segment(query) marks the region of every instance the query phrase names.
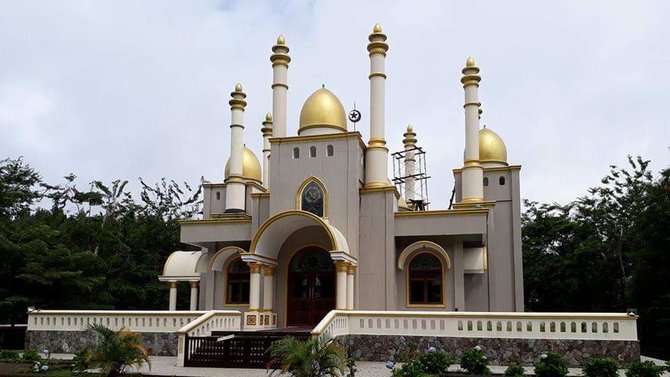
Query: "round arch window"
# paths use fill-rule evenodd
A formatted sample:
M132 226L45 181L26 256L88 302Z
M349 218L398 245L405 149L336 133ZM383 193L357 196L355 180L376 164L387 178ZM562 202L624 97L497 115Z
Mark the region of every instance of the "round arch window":
M409 264L408 275L409 293L409 304L414 305L431 305L443 303L443 275L442 264L436 256L428 253L421 253L412 258Z
M228 304L249 304L250 279L250 273L249 266L239 258L237 258L228 265L227 271L226 302Z

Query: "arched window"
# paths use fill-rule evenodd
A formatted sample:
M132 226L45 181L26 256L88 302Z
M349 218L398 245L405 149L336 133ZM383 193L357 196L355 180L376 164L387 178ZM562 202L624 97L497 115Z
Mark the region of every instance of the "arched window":
M484 177L483 180L483 186L489 186L489 181L488 177Z
M304 187L301 193L301 210L309 212L321 217L325 216L324 215L324 192L322 188L317 182L311 181Z
M313 158L314 157L316 157L316 148L315 146L311 146L309 149L309 156Z
M333 145L328 145L327 148L327 156L334 156L334 149Z
M227 270L227 275L226 304L249 304L250 279L250 274L248 265L239 258L229 263Z
M293 150L293 159L299 159L300 157L300 151L298 147L294 147Z
M500 177L499 178L499 183L501 186L505 185L505 178L506 177L502 176Z
M221 198L221 194L218 190L216 193L216 200L220 200Z
M409 264L408 275L409 293L409 305L420 305L443 304L443 274L442 265L437 257L429 253L421 253L412 258Z

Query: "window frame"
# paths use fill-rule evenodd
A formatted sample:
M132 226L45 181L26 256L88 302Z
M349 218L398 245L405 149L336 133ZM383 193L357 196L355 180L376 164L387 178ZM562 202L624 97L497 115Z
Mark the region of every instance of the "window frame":
M245 283L249 286L248 291L250 291L250 272L245 273L243 272L230 272L231 268L237 263L242 263L246 265L240 257L236 257L227 264L225 270L225 294L224 305L229 306L249 306L249 298L248 296L246 302L242 300L235 302L231 301L231 292L230 285L231 283L238 284L238 289L243 292L242 288ZM231 279L231 274L234 274L234 280ZM240 299L243 296L240 292ZM247 267L248 270L248 264Z
M446 290L446 273L444 264L440 256L430 250L427 250L416 253L409 258L408 258L405 270L406 306L409 307L429 307L433 308L438 307L442 308L446 306L445 294ZM411 267L413 260L423 255L428 255L436 260L439 264L439 271L435 270L430 271L440 277L440 302L432 302L428 301L428 284L432 277L413 277L413 272ZM411 295L412 290L411 285L414 280L421 280L423 283L423 289L424 301L413 301ZM414 273L419 273L416 269Z

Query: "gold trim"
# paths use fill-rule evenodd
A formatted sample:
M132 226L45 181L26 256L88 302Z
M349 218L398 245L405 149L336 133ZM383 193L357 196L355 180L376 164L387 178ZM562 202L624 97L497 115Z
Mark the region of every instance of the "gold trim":
M169 288L173 289L176 288L177 288L177 282L175 281L171 281L167 282L169 283Z
M270 192L263 192L259 193L252 193L249 195L253 198L270 198Z
M248 263L250 270L250 274L255 273L261 274L260 273L263 265L259 263L255 262L250 262L252 263Z
M302 183L298 188L295 195L295 209L301 211L301 199L302 193L305 188L310 182L314 182L321 187L324 194L324 203L323 216L320 217L327 218L328 216L328 210L329 194L325 184L318 177L314 176L310 176L302 182Z
M412 243L403 249L398 258L398 264L403 261L401 269L404 270L409 261L415 257L415 253L427 252L431 252L434 254L446 264L447 270L451 270L451 260L447 251L440 245L432 241L423 240Z
M493 200L488 200L490 201L483 201L476 204L480 205L482 209L483 208L489 209L495 207L497 201ZM472 208L472 204L460 202L457 202L453 204L453 208L456 209L463 209Z
M479 197L469 197L465 198L462 198L460 202L458 203L470 203L475 204L482 203L484 202L483 198Z
M347 129L348 128L332 124L320 124L316 123L318 124L310 124L302 126L301 125L298 131L298 133L299 137L301 132L309 129L318 128L327 128L344 131L346 133Z
M395 186L392 185L387 182L369 182L364 185L363 191L367 192L378 191L394 191L396 190Z
M384 79L387 79L387 75L385 73L379 72L374 72L369 75L369 79L372 79L374 77L380 77Z
M406 307L409 308L447 308L446 293L446 276L449 266L445 270L444 262L441 255L430 249L426 249L424 250L417 250L410 252L410 255L407 259L405 264L409 265L413 259L422 254L427 254L434 255L440 262L441 266L442 288L441 302L438 304L410 304L409 285L409 275L410 271L409 268L405 268L405 285ZM435 245L441 248L442 247L436 244Z
M181 225L202 225L217 224L240 223L248 223L252 222L251 217L232 217L235 216L240 216L237 214L220 214L226 216L231 216L229 217L225 217L213 219L189 220L183 220L177 221Z
M352 275L356 273L357 266L352 264L350 264L347 271L348 275Z
M271 89L274 89L276 87L283 87L287 89L288 91L289 87L287 84L281 83L274 83L271 85ZM286 66L288 67L287 64Z
M415 211L395 212L394 215L396 218L401 217L423 217L446 216L456 216L472 214L480 215L484 215L488 214L489 210L488 208L479 208L475 209L469 208L446 210L424 211Z
M348 270L350 263L348 262L347 262L338 261L334 262L336 268L336 272L348 272Z
M198 288L199 285L199 281L189 281L190 287L193 288Z
M274 276L275 266L267 265L266 264L263 268L264 277L265 276Z
M346 132L329 134L317 135L301 135L297 136L277 137L272 137L269 139L270 143L282 143L303 142L324 141L328 141L338 139L357 138L363 150L366 146L362 139L362 135L357 131L352 131L350 132Z
M215 262L219 255L225 251L229 250L233 250L237 251L238 259L240 253L244 253L247 252L243 249L239 247L235 246L227 246L218 250L211 258L208 264L208 271L212 271L213 266ZM233 261L230 257L224 261L222 271L226 270L226 266ZM231 255L234 257L235 255L236 254Z
M330 229L329 225L321 218L309 212L296 210L288 210L279 213L264 221L258 229L252 238L249 254L255 254L257 244L260 237L268 227L278 220L284 217L296 215L297 216L302 216L310 218L314 220L325 230L331 244L331 249L335 249L337 244L336 240Z

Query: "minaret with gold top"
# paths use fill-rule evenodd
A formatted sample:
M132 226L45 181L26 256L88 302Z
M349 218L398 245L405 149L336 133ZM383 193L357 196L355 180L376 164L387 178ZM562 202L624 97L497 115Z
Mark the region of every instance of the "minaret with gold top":
M265 119L262 123L263 126L261 130L263 137L263 147L262 151L263 161L262 165L263 167L263 171L262 175L263 181L263 185L267 188L269 188L269 161L270 157L271 147L269 139L273 136L273 119L271 114L267 112Z
M462 70L463 76L461 80L464 89L465 133L465 143L464 164L462 170L462 203L478 203L483 201L483 169L480 163L479 148L479 116L480 104L478 98L478 89L481 78L479 75L479 69L475 64L474 58L469 57L466 62L466 67Z
M415 166L416 162L415 157L416 145L417 141L413 126L410 123L407 127L406 132L402 135L404 136L403 143L405 151L404 165L406 178L404 185L404 199L411 204L415 197L415 177L416 171Z
M283 137L287 136L287 93L288 89L287 78L288 69L291 59L289 55L289 49L286 43L284 36L280 35L277 39L276 45L271 48L273 53L270 58L273 67L272 102L273 136L278 137Z
M239 82L232 93L229 103L231 107L231 155L229 161L229 173L225 180L226 185L225 206L225 213L245 212L245 187L243 167L243 156L244 140L243 136L244 126L244 121L243 117L245 108L248 103L245 101L246 95L243 91L242 85Z
M369 43L367 47L370 58L370 137L365 155L366 159L365 182L365 188L376 188L389 186L387 173L388 169L388 148L386 147L385 132L385 83L386 79L385 68L385 62L386 54L388 50L387 37L383 32L380 24L376 23L373 29L373 33L369 35Z

